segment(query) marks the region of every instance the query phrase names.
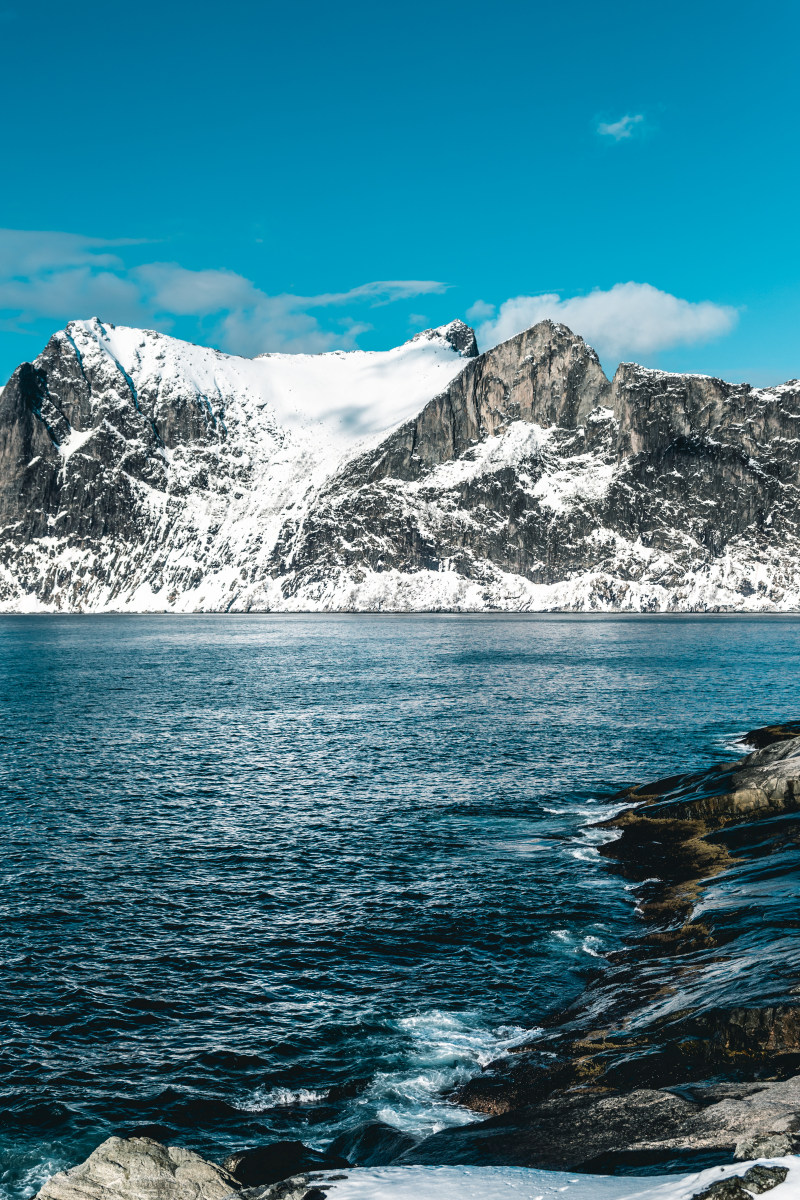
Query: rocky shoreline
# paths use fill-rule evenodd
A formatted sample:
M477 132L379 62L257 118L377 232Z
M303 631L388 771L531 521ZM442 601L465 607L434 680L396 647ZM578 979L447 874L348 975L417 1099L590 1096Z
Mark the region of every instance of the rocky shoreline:
M800 1151L800 975L790 955L764 967L758 945L778 946L781 926L796 920L793 884L800 858L800 726L800 721L751 731L745 739L756 750L737 761L627 789L617 796L618 811L596 827L609 835L599 850L634 894L642 923L637 939L613 955L569 1011L553 1014L544 1032L460 1088L451 1099L487 1116L487 1120L442 1131L419 1142L376 1122L341 1136L322 1154L295 1143L280 1143L233 1155L218 1167L181 1148L162 1146L148 1138L110 1138L83 1164L49 1179L37 1200L220 1200L235 1193L250 1200L320 1200L339 1170L379 1166L513 1166L606 1175L649 1175L701 1170L716 1164L782 1158ZM696 1196L744 1197L778 1187L786 1178L787 1167L760 1164L718 1181Z

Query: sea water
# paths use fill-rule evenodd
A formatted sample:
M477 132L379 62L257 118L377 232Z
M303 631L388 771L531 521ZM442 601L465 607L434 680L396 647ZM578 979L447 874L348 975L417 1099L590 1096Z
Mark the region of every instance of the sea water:
M601 834L591 828L623 785L737 756L747 728L799 717L800 618L763 616L239 615L0 617L0 855L2 859L0 1161L5 1196L28 1197L51 1171L82 1160L105 1136L145 1132L219 1160L235 1148L291 1137L321 1148L342 1129L375 1117L418 1135L476 1117L445 1100L446 1091L535 1030L538 1021L571 1001L636 926L635 899L594 849Z

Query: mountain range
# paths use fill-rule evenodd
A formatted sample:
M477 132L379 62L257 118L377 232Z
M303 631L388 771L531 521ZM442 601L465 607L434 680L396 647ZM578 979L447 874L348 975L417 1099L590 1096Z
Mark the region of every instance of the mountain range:
M423 332L395 350L238 358L154 332L114 326L94 319L73 322L52 337L35 361L20 365L0 394L0 611L334 611L373 610L786 611L800 608L799 478L800 474L800 380L765 389L622 363L609 381L593 349L563 325L546 321L479 355L473 331L461 321Z

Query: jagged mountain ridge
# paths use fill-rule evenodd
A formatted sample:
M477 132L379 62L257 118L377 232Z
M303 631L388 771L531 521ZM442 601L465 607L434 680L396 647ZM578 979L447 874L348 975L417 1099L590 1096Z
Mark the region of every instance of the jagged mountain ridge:
M238 359L147 331L117 329L92 321L73 323L52 338L36 362L20 366L0 396L0 606L7 610L196 610L477 609L786 610L800 607L800 546L797 524L800 453L800 382L765 389L622 364L609 381L592 349L566 327L546 321L479 356L471 329L459 322L427 332L391 352Z

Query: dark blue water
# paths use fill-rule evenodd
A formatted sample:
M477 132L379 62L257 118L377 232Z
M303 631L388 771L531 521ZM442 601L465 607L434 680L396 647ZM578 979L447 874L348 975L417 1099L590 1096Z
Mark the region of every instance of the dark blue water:
M321 1146L342 1126L373 1116L421 1132L472 1116L441 1101L439 1090L470 1074L555 1007L573 998L637 922L630 893L592 848L598 835L584 828L620 785L735 755L734 741L746 728L799 715L800 619L791 617L343 616L107 617L0 617L0 853L2 857L0 1115L5 1193L26 1197L53 1168L78 1161L106 1136L144 1128L218 1158L239 1146L291 1135Z

